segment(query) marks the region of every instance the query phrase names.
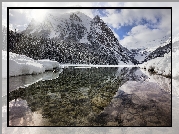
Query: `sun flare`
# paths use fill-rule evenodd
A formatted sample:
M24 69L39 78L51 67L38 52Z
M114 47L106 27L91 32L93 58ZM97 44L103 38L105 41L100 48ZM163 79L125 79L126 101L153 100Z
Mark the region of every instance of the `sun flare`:
M32 19L33 17L36 21L41 22L44 20L45 16L47 11L43 9L33 9L32 12L31 16L32 14Z

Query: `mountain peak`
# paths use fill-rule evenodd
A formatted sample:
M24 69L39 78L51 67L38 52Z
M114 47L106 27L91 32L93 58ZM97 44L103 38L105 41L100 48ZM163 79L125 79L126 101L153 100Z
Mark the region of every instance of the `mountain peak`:
M61 45L64 46L60 51L56 48L58 45L50 53L54 53L54 55L60 54L62 58L57 61L66 63L71 62L78 63L89 62L93 64L119 64L117 63L124 64L132 64L133 60L129 57L127 49L123 48L119 43L117 39L114 35L112 31L105 22L101 19L99 15L96 15L93 19L88 16L82 12L77 12L73 12L61 14L57 13L50 14L46 14L46 19L41 22L43 23L37 24L31 22L28 27L24 32L26 34L32 34L32 35L40 38L41 37L52 39L56 41ZM84 51L85 53L75 60L75 61L70 59L75 56L79 51ZM68 55L63 53L69 50ZM91 61L88 60L89 56ZM62 40L64 43L60 43ZM70 50L74 50L73 52ZM51 47L51 45L48 46ZM70 46L69 44L70 41Z
M98 21L100 20L100 17L97 15L92 19Z
M97 15L93 18L93 21L96 23L101 22L99 23L104 23L104 21L99 17L101 16Z
M79 16L78 16L74 13L73 12L70 16L70 19L73 20L77 21L82 22L82 21Z

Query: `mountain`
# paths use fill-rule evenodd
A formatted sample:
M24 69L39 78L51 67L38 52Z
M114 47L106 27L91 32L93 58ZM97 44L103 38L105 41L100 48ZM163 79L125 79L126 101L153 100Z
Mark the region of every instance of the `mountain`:
M46 15L44 20L40 22L33 19L29 24L26 29L20 33L16 33L12 31L9 34L9 45L10 51L19 54L25 55L31 58L36 59L46 59L46 58L55 60L61 63L80 64L101 64L105 65L130 64L140 64L154 58L159 57L163 57L165 53L169 53L171 50L171 41L170 37L166 42L162 42L168 38L168 35L160 39L153 40L154 44L158 42L160 47L156 48L156 46L150 47L148 49L144 48L138 48L129 50L121 45L116 37L112 31L104 21L97 15L93 19L83 13L79 12L71 12L73 13L58 14L60 13L46 14Z
M175 36L174 37L172 40L172 52L174 52L175 53L178 49L179 51L179 33Z
M161 46L160 46L155 50L148 55L144 60L143 62L145 62L149 60L154 59L158 57L164 57L164 55L169 53L170 52L171 52L172 47L171 42L171 38L170 38L166 41L165 45Z
M166 54L170 52L171 50L171 37L165 36L163 37L162 38L150 41L151 42L155 43L153 44L157 44L159 45L151 46L150 44L150 47L146 45L146 47L131 49L130 50L131 57L132 57L137 60L137 64L142 64L142 63L152 59L154 59L158 57L164 57L165 52Z
M41 22L38 22L33 19L32 20L25 31L22 32L25 34L31 34L34 36L39 37L41 36L45 38L57 38L60 40L66 40L79 41L82 43L84 43L80 41L84 35L89 29L88 25L90 25L89 23L92 19L80 12L75 13L66 13L61 15L55 14L56 15L48 14L46 15L44 21L40 23ZM81 20L83 19L84 21ZM78 17L77 15L78 13Z
M148 55L140 66L140 67L145 69L149 71L150 72L165 76L171 78L171 59L173 62L172 66L174 71L173 72L172 74L173 78L179 77L178 76L178 63L177 56L178 58L177 52L178 49L175 50L177 51L173 51L171 52L171 47L174 45L171 45L171 38L169 38L164 45L159 47ZM178 40L179 39L176 39L176 43ZM175 40L172 40L172 44L173 42ZM173 46L177 46L177 43L176 45ZM174 47L172 48L173 50L174 48Z
M44 38L53 41L53 44L48 44L44 46L47 51L40 55L47 55L40 58L46 58L48 57L57 59L60 63L70 63L77 64L75 63L107 64L135 64L137 61L131 56L131 52L126 48L122 46L114 35L112 31L102 19L97 15L92 19L86 15L80 12L76 12L72 13L66 13L61 15L57 14L47 14L43 22L37 22L33 19L25 30L21 34L28 36L32 36L38 38Z
M143 62L146 57L150 54L150 51L147 50L147 48L135 48L137 49L133 49L129 50L131 51L131 57L132 57L137 60L137 64L139 64Z

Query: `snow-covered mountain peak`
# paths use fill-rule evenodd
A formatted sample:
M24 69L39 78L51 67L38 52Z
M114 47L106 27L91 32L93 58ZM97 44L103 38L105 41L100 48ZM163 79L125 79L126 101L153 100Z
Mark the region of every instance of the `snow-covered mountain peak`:
M73 12L70 16L70 20L75 21L81 22L83 21L79 18L81 17L79 17L74 13Z
M71 47L76 51L71 52L71 48L69 51L71 57L76 57L77 54L84 49L86 55L82 57L86 58L86 59L82 61L83 60L77 61L81 63L88 61L87 57L91 57L90 59L91 63L98 64L136 64L136 60L132 57L129 55L131 55L129 50L121 45L115 36L113 32L105 22L97 15L93 18L93 19L83 13L78 11L79 12L73 12L61 14L55 13L47 13L45 17L47 17L40 23L35 23L35 21L32 21L24 32L26 35L31 34L36 37L40 37L49 38L54 40L58 42L58 45L56 44L55 48L58 46L58 50L59 48L59 45L64 45L65 52L65 54L68 49L67 47ZM68 57L69 59L68 60L64 59L59 60L61 63L61 61L66 62L72 58ZM81 46L80 50L78 50L78 46ZM64 58L64 55L60 56ZM53 51L59 51L55 50Z
M88 16L83 13L78 11L79 12L74 12L61 14L57 13L47 13L44 20L40 23L35 21L36 20L32 20L25 31L23 32L26 34L32 34L36 36L40 36L39 35L44 37L47 38L56 38L54 37L61 38L62 41L63 40L67 38L73 36L73 39L77 41L81 40L82 38L82 42L87 42L85 43L89 42L86 40L87 36L86 34L90 32L90 26L92 19ZM79 37L74 37L74 36L78 36ZM42 33L46 33L44 34L42 35Z
M84 20L82 21L87 20L91 21L93 19L91 18L87 15L79 11L75 11L77 12L74 12L77 16L81 18L81 20Z
M99 17L101 16L97 15L93 18L93 22L96 23L104 23L104 21Z
M97 14L93 19L93 20L98 22L100 19L100 18Z

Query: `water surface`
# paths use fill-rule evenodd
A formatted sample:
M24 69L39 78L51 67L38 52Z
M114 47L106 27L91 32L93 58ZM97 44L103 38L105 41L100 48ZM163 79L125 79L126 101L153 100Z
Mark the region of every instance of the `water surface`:
M103 67L81 68L70 67L68 68L63 68L63 71L56 78L51 80L39 81L25 88L21 87L15 90L11 89L9 96L9 125L16 126L171 126L171 96L170 91L156 82L149 81L149 76L145 75L138 67L125 67L121 68L117 67ZM15 84L16 80L14 80ZM171 81L169 80L165 82Z

